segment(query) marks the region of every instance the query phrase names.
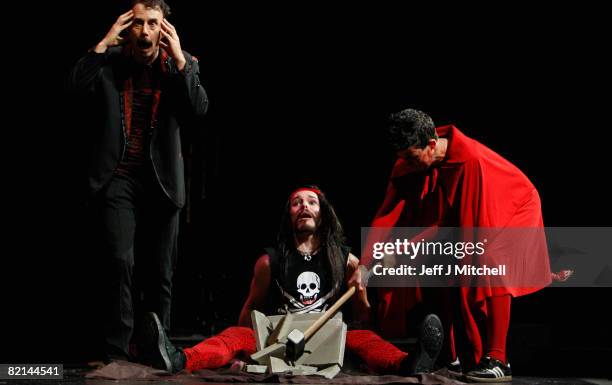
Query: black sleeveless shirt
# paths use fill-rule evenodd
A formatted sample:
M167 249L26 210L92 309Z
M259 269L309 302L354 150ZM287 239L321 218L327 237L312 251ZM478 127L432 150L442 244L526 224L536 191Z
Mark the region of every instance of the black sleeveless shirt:
M344 280L336 285L332 282L332 273L326 250L323 248L309 258L304 256L294 249L289 254L285 261L275 248L265 248L270 260L271 278L268 300L264 311L267 315L292 313L300 314L324 311L334 303L346 289ZM344 273L349 253L349 248L342 248L342 267Z

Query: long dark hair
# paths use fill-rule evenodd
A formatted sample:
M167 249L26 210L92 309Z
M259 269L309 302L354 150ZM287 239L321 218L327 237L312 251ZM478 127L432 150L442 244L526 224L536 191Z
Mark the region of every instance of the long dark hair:
M333 290L338 291L341 285L344 280L345 266L346 261L343 254L348 250L345 243L344 230L332 206L323 193L318 193L322 190L315 185L304 185L292 190L295 191L300 188L306 188L315 190L319 200L321 220L316 232L319 238L320 245L321 249L325 248L326 253L332 276ZM294 230L291 221L290 211L291 203L291 195L286 202L277 239L277 246L279 251L280 261L280 271L284 272L283 277L287 275L287 260L290 254L295 248Z

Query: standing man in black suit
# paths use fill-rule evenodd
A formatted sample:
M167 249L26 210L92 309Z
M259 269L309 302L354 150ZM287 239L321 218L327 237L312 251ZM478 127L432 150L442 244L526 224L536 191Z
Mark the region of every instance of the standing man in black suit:
M104 256L105 291L104 326L106 360L131 359L129 345L134 329L134 304L132 293L134 265L143 278L144 310L157 312L165 329L169 330L172 281L177 245L179 213L185 202L184 166L181 151L181 130L206 113L209 99L199 81L199 68L197 59L181 49L180 41L176 29L167 19L170 7L162 0L135 0L130 10L119 16L104 38L78 61L70 75L70 85L76 91L90 97L99 114L83 124L82 130L93 130L94 143L89 164L88 183L97 216L99 247Z

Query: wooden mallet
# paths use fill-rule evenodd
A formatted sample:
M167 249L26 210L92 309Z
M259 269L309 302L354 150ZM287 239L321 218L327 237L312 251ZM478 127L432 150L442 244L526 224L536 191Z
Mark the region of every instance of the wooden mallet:
M304 332L294 329L288 335L277 342L265 347L261 350L256 352L249 357L261 364L267 364L270 356L277 356L284 353L285 358L295 362L303 353L306 341L328 320L332 317L337 310L355 293L355 287L350 287L345 294ZM282 328L287 327L291 323L284 321ZM271 338L268 343L272 342L277 338ZM277 329L281 327L280 325Z
M338 300L334 305L333 305L314 322L306 331L302 332L296 328L288 334L287 337L285 353L285 358L290 361L295 361L303 354L305 345L309 338L317 332L335 313L355 292L355 287L351 286Z

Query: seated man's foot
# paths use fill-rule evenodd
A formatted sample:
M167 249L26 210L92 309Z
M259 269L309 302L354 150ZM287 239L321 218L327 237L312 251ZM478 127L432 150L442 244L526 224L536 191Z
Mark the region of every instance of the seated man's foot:
M141 363L159 369L174 373L178 372L185 368L186 358L184 352L174 346L166 335L159 319L155 313L149 312L144 317L141 344L139 352Z
M409 375L419 373L427 373L433 371L434 365L443 344L443 328L440 320L435 314L430 314L426 316L419 329L419 338L417 344L416 349L407 356L401 364L400 370L400 374L405 375Z
M505 365L502 361L489 357L483 357L475 369L466 373L466 379L471 382L508 382L512 380L512 376L510 366L510 364Z

